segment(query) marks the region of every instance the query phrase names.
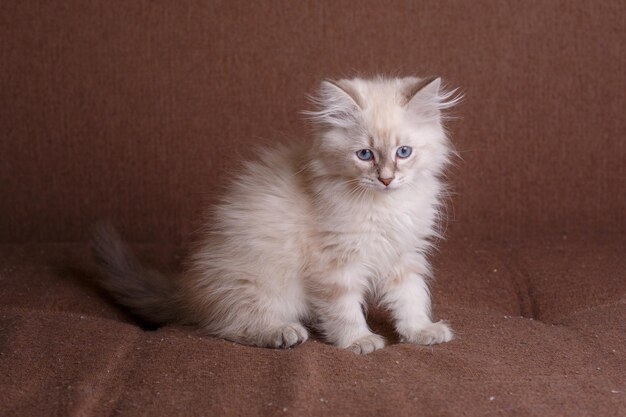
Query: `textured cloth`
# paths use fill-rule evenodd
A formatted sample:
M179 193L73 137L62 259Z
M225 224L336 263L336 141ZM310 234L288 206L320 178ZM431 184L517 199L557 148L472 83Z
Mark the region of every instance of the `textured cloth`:
M0 416L204 415L505 416L626 416L626 233L625 2L616 0L426 1L138 1L70 0L58 2L4 0L0 8ZM390 346L363 358L313 339L290 351L251 348L201 335L193 329L169 326L155 329L138 322L93 286L85 241L94 221L109 217L132 243L144 258L162 269L175 270L206 204L213 202L243 159L254 157L254 145L288 140L305 141L311 134L297 111L311 107L305 97L326 77L382 74L442 75L445 83L462 89L466 100L452 112L448 127L459 156L448 176L454 191L447 205L447 240L433 257L436 279L432 288L436 316L450 321L458 339L432 348L398 344L384 312L373 311L368 318L373 328L390 339Z
M528 235L572 233L626 233L624 182L626 178L625 57L624 1L557 0L513 2L493 1L279 1L251 3L247 1L122 2L71 0L60 2L40 2L21 0L0 3L0 133L0 185L6 198L0 199L0 239L7 241L45 241L84 240L91 223L104 216L113 219L131 241L168 242L184 240L195 229L205 201L212 201L229 174L254 153L253 144L286 140L306 140L308 133L297 111L310 107L304 95L313 91L322 78L383 73L439 75L452 87L459 86L467 97L448 126L460 156L452 173L455 195L450 207L450 233L471 238L522 238Z
M437 280L433 290L436 316L449 320L457 335L457 340L430 348L396 343L386 317L378 312L369 317L373 328L391 339L391 346L364 357L312 340L288 351L248 347L200 335L191 329L167 326L159 329L144 329L87 282L89 273L66 269L61 265L82 263L89 254L84 245L7 245L0 247L0 325L2 337L0 344L0 416L202 415L308 415L399 416L520 415L614 416L626 414L626 312L624 279L626 246L623 241L562 240L558 239L511 247L446 243L436 259ZM143 246L140 251L149 262L171 258L171 247Z

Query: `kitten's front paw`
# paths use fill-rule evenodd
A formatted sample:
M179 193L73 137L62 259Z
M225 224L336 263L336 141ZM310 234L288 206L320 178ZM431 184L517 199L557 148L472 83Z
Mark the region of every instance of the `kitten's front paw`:
M385 339L381 336L374 334L370 334L360 338L353 342L347 349L357 354L365 355L370 353L385 346Z
M430 323L425 326L406 334L402 335L401 341L411 343L423 345L432 345L447 342L453 339L453 333L447 324L441 321L434 323Z
M273 332L269 340L270 346L276 348L289 348L308 340L308 331L300 324L294 323L282 327Z

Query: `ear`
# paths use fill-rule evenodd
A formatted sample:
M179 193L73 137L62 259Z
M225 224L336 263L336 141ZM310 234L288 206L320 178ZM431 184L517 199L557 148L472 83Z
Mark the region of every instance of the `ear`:
M417 81L411 84L406 91L406 108L413 113L429 119L438 119L440 113L439 100L441 84L441 77L429 77Z
M304 112L313 122L322 125L347 128L353 126L358 123L361 108L359 104L360 98L357 91L353 89L349 82L343 80L337 81L323 80L316 96L310 98L319 109L315 111L308 111Z
M357 90L353 88L349 81L343 80L336 81L327 79L321 82L321 89L328 89L329 94L337 95L337 98L341 100L347 100L351 102L357 109L361 109L360 96Z

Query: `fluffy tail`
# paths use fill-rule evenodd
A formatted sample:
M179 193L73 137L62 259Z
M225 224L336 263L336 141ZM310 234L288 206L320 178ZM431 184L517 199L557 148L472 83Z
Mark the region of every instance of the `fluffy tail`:
M99 283L106 290L112 294L116 301L130 308L132 312L150 323L159 324L174 320L176 316L174 299L176 290L169 278L153 270L145 269L138 261L113 227L107 224L103 224L96 227L92 241L92 250L99 269Z

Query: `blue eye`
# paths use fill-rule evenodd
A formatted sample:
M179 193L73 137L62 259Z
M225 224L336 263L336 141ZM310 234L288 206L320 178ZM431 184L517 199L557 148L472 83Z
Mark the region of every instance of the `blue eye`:
M373 159L373 154L371 150L367 149L362 149L358 151L357 150L356 154L358 158L364 161L369 161Z
M398 148L396 153L398 157L402 158L406 158L410 156L412 152L412 148L408 146L402 146Z

